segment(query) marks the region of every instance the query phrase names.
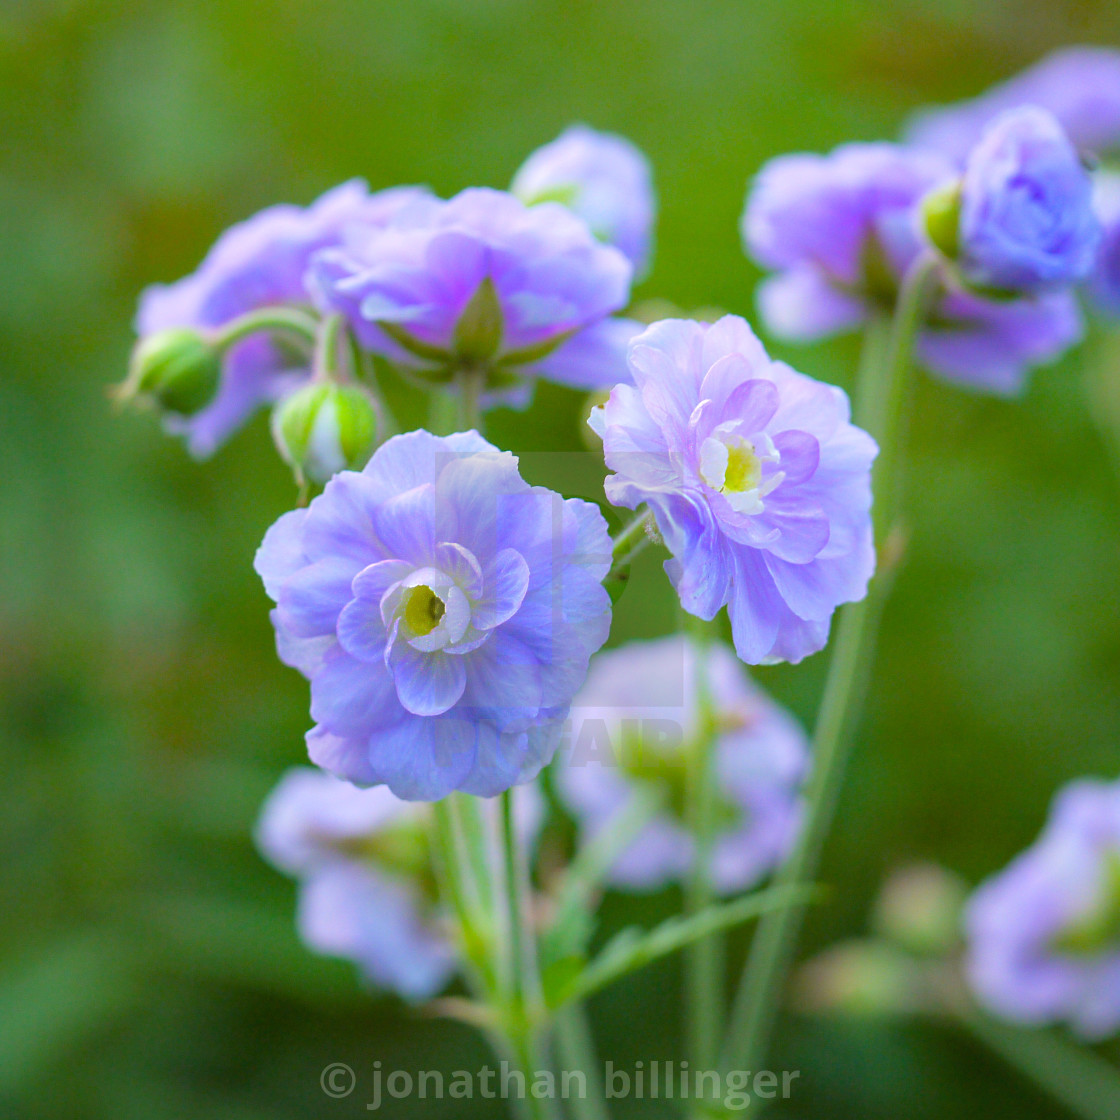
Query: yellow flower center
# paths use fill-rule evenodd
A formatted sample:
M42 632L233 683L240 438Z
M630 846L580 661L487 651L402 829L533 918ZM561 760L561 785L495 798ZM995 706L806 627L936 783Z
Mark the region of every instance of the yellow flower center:
M728 447L728 459L722 487L723 492L741 492L758 487L761 481L762 464L750 442L743 440Z
M445 603L427 585L418 585L408 590L404 603L404 621L415 636L426 636L438 625L446 610Z

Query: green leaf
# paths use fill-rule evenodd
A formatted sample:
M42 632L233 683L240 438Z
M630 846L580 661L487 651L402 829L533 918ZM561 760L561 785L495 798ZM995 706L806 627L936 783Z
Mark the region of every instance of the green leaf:
M623 930L570 982L556 991L548 1005L552 1011L570 1002L582 1000L626 975L703 938L734 927L767 912L786 907L804 905L818 894L816 887L774 887L745 896L729 903L715 904L694 915L673 917L649 932L632 927Z
M586 964L586 960L581 954L573 954L553 961L543 969L541 979L544 999L547 1006L553 1006L569 988L576 984Z
M547 969L550 965L574 954L584 954L594 930L595 920L592 898L602 886L606 876L624 850L628 847L662 806L664 798L657 790L637 789L627 804L595 838L581 848L567 870L557 891L555 919L543 935L541 949L542 965Z
M451 364L452 356L448 351L423 342L409 334L395 323L384 321L378 321L377 325L391 338L411 354L430 361L442 364Z

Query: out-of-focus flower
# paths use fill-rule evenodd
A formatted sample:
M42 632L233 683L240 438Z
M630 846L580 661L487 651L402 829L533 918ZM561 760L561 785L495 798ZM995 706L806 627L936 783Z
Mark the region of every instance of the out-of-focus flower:
M1009 293L1051 289L1083 280L1092 268L1102 230L1092 207L1092 181L1054 115L1036 107L1028 106L1007 112L992 123L970 153L959 189L959 222L949 245L939 245L957 263L968 284Z
M960 920L968 889L964 881L936 864L920 863L899 868L887 879L875 903L873 924L877 932L911 952L926 955L942 955L948 953L958 944L960 936Z
M387 788L361 789L310 768L290 769L265 802L256 831L257 845L270 863L301 880L297 923L302 940L314 951L355 961L372 981L409 999L424 999L441 990L455 970L455 954L437 924L428 836L430 828L428 806L400 801Z
M573 707L571 748L562 754L555 772L558 793L579 821L583 841L590 841L623 811L637 787L648 786L665 796L665 807L643 828L610 869L608 881L628 889L654 889L688 874L696 848L683 810L687 759L709 718L715 734L712 757L715 774L717 822L709 874L714 890L721 893L740 891L759 881L789 852L799 824L801 809L798 793L808 765L807 740L798 722L752 683L730 651L718 643L702 648L680 634L657 640L632 644L597 656ZM700 677L712 711L705 713L701 706Z
M280 657L311 679L311 715L318 725L307 735L311 759L328 771L360 785L386 783L398 797L433 801L456 789L489 797L530 778L553 756L572 697L584 679L589 658L605 641L610 625L610 599L600 583L611 566L611 542L598 507L522 481L515 456L501 452L472 431L441 439L419 430L382 444L362 473L338 473L307 509L286 513L269 531L256 557L256 568L277 605L272 614Z
M1037 105L1052 112L1073 143L1082 151L1097 152L1120 151L1120 51L1104 47L1074 46L1055 51L1031 67L972 100L938 108L926 109L915 116L905 134L908 143L941 151L962 164L990 122L1004 112L1025 105Z
M920 230L921 201L953 185L959 174L940 155L887 144L842 146L829 156L791 155L774 160L764 168L748 198L742 226L747 249L762 265L779 270L760 285L757 302L764 322L776 336L802 342L861 327L874 312L889 314L895 305L902 276L927 247ZM916 341L917 357L930 371L949 380L987 391L1010 393L1020 388L1029 367L1053 360L1082 337L1082 322L1074 293L1065 290L998 300L950 287L937 296Z
M365 466L375 446L378 423L377 404L369 392L358 384L321 381L307 384L279 402L272 416L272 431L275 444L282 457L293 467L298 479L323 485L336 473L344 469L357 470Z
M448 201L436 200L405 208L383 229L354 231L343 247L318 253L311 270L319 301L346 315L362 344L428 380L445 381L467 368L483 375L490 400L523 406L529 400L531 379L541 377L586 390L610 386L625 377L624 347L637 329L627 321L608 317L628 302L632 268L622 252L596 240L584 222L557 202L528 207L508 193L486 189L467 189Z
M804 341L859 327L875 307L893 305L900 276L920 249L915 217L917 204L927 192L953 176L953 167L937 155L885 143L843 145L828 155L796 154L778 157L765 165L749 193L741 224L745 248L758 264L777 271L758 289L759 308L768 327L781 337Z
M1094 207L1104 230L1103 238L1089 286L1090 293L1101 309L1115 316L1120 316L1120 172L1100 171L1094 177Z
M1082 780L1071 783L1056 796L1046 828L1036 843L976 891L967 909L968 977L977 997L997 1015L1032 1026L1065 1020L1085 1038L1101 1038L1120 1030L1120 783Z
M378 226L394 213L428 195L420 188L396 188L371 195L363 181L353 180L331 190L306 209L289 205L272 206L224 232L195 273L171 285L152 285L142 295L135 328L141 339L168 328L216 329L250 311L278 304L308 304L311 299L304 279L312 254L339 241L344 230L352 225ZM273 402L296 388L309 373L310 354L287 348L263 335L251 335L230 348L225 356L217 392L206 406L187 415L168 415L167 429L186 437L190 452L199 458L210 456L257 408Z
M619 248L631 262L638 278L647 272L651 251L656 204L649 161L637 147L621 136L596 131L582 124L569 127L555 140L532 153L514 176L510 191L530 207L549 200L562 203L584 220L598 238Z
M592 411L590 426L603 437L606 463L614 473L605 483L609 501L631 509L647 502L673 558L665 566L686 611L710 620L727 604L737 655L751 664L775 660L797 661L825 645L833 610L842 603L862 599L875 566L870 509L870 468L878 448L867 434L849 422L849 401L842 390L812 379L769 357L744 320L729 315L710 326L687 320L667 320L650 326L631 344L628 360L635 385L615 387L606 405Z

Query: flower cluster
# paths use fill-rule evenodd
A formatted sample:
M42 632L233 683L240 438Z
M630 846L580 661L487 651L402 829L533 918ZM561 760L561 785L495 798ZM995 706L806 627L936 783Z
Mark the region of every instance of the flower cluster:
M723 644L701 647L681 634L633 644L597 656L574 703L570 750L559 756L554 777L559 795L578 820L585 841L590 841L619 817L637 789L648 788L664 798L664 806L620 854L608 872L609 881L625 889L649 889L686 877L695 858L695 841L684 811L687 758L700 747L700 737L716 733L711 747L718 807L709 874L714 891L726 894L748 889L778 864L793 843L800 817L798 791L807 769L808 755L804 732L794 719L748 680L739 662Z
M729 315L711 326L687 320L668 320L652 325L631 343L628 360L634 384L616 386L606 404L594 410L589 423L602 438L606 463L614 473L605 484L610 502L632 509L646 502L673 557L665 566L686 611L709 621L727 605L737 656L751 664L777 660L798 661L824 646L835 607L863 597L875 566L871 517L870 467L877 451L873 439L849 422L849 403L843 391L810 378L769 357L744 320Z
M330 191L308 208L273 206L223 233L196 272L171 285L153 285L143 293L136 321L139 360L161 359L160 378L134 376L122 395L147 397L161 407L168 430L184 436L195 457L208 457L258 409L283 399L312 380L336 380L332 352L313 352L314 312L343 314L350 332L367 351L429 381L446 381L467 370L483 379L491 403L526 405L534 379L545 378L584 389L609 387L625 377L624 348L638 325L613 315L627 305L633 271L649 267L655 205L648 162L628 141L580 126L532 155L515 177L514 193L474 188L444 202L420 187L395 188L372 194L356 179ZM225 342L222 332L250 314L273 309L300 311L303 330L283 332L275 323L247 327ZM322 482L323 462L360 466L339 439L327 439L311 458L313 480ZM278 436L281 453L299 469L298 455Z
M894 306L905 273L931 249L923 221L923 204L946 198L934 242L954 261L918 335L917 354L926 366L947 379L998 392L1011 392L1020 387L1027 368L1056 358L1081 337L1081 318L1069 284L1084 277L1092 266L1100 229L1090 207L1090 183L1052 117L1034 110L996 121L973 153L962 180L952 161L937 152L883 143L847 145L826 156L786 156L771 162L760 174L748 198L742 226L746 248L761 265L779 271L759 288L759 305L764 321L778 336L805 341L854 328Z
M962 168L995 120L1029 107L1046 111L1090 165L1103 164L1094 174L1094 210L1105 232L1088 291L1098 308L1109 315L1120 315L1120 258L1115 247L1120 241L1120 207L1112 201L1117 191L1109 183L1115 176L1120 155L1120 51L1103 47L1074 47L1057 50L1032 67L974 99L951 106L924 110L915 116L905 133L908 144L940 152Z
M438 924L428 836L428 807L396 799L387 788L361 789L309 767L289 770L265 802L257 828L257 845L271 864L301 880L297 922L301 938L314 952L354 960L370 980L409 999L424 999L441 990L456 969L454 951Z
M268 531L255 565L276 605L273 615L280 657L311 679L313 728L307 737L312 759L325 769L359 785L385 783L400 798L436 800L457 789L488 797L534 776L553 755L572 697L583 679L589 658L607 639L611 602L601 583L611 564L611 544L599 508L523 482L515 456L500 451L473 432L441 438L419 431L395 437L380 447L362 472L339 473L308 508L287 513Z
M635 328L626 321L608 318L628 302L632 268L621 251L597 241L585 222L557 201L529 207L505 192L474 188L445 201L432 198L405 209L387 226L355 228L341 247L320 253L312 264L311 279L318 299L329 309L345 313L362 345L428 380L449 381L460 370L478 370L488 388L501 393L507 403L526 403L528 380L540 376L580 388L603 388L623 376L622 353Z
M307 209L286 205L273 206L223 233L195 273L171 285L155 285L144 291L135 323L141 340L170 328L216 329L247 313L270 306L308 304L311 298L306 282L309 263L318 252L338 243L349 227L377 228L428 194L419 188L397 188L371 194L364 183L354 180L329 191ZM311 353L257 333L234 344L225 355L216 395L189 415L169 414L166 419L168 429L185 437L194 456L208 457L261 406L274 402L306 382L311 372Z
M1055 799L1046 829L1036 843L999 874L981 886L973 896L967 912L968 974L977 996L996 1013L1025 1024L1039 1025L1064 1019L1086 1038L1101 1038L1120 1030L1120 784L1083 780L1068 785Z

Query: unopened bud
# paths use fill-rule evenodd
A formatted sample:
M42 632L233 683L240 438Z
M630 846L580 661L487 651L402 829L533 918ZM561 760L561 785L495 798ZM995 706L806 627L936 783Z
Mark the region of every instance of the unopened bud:
M918 864L898 870L888 878L875 905L872 921L875 930L910 952L925 955L942 955L951 951L959 941L961 916L968 893L966 884L950 872L935 864Z
M316 382L305 386L279 402L274 409L272 420L273 437L280 454L302 480L323 485L336 473L344 469L360 470L369 459L376 444L378 421L377 406L371 395L358 385Z
M920 1002L920 983L917 963L893 946L874 941L853 941L836 945L804 964L795 977L793 988L793 1001L798 1010L813 1014L837 1014L862 1017L906 1014L916 1009Z
M481 282L463 311L455 327L453 345L456 356L462 361L475 362L485 362L495 356L501 344L503 331L502 312L495 287L488 275Z
M221 355L202 334L190 328L171 328L148 335L138 341L132 355L128 378L117 389L118 396L124 401L147 400L163 410L187 416L197 413L212 400L217 389L221 371Z
M931 243L949 260L956 260L960 253L960 230L962 199L961 185L959 180L931 191L921 202L921 211L926 233Z

